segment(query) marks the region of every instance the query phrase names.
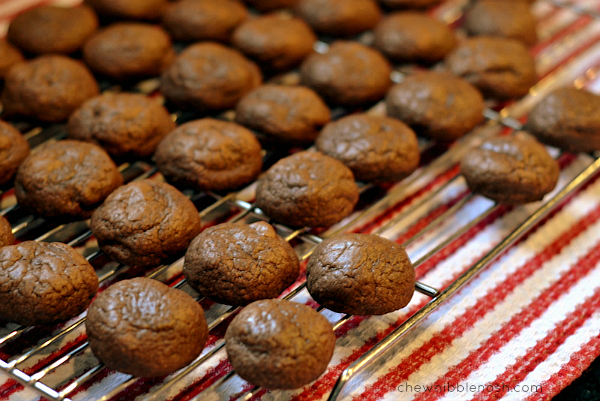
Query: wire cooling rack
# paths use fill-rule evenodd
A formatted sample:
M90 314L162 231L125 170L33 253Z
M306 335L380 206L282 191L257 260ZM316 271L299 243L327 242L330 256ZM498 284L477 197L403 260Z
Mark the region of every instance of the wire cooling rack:
M521 129L521 122L536 101L556 87L572 84L582 87L595 83L600 69L600 26L598 10L576 4L546 0L547 9L540 24L541 42L533 51L544 70L543 77L523 100L507 105L491 105L484 112L487 121L446 150L426 141L420 142L424 164L410 177L386 190L361 183L361 203L367 205L339 224L322 233L306 228L296 229L272 222L280 235L293 244L303 261L309 257L316 245L326 238L342 232L356 231L382 220L372 232L384 236L393 230L395 239L407 246L433 234L442 223L469 205L476 196L464 190L448 202L441 201L440 195L461 181L456 164L467 151L487 138ZM87 384L108 370L90 355L87 340L81 333L86 313L66 323L52 328L24 327L8 324L0 330L0 369L12 378L52 400L66 400L83 390ZM404 322L344 370L328 398L338 400L346 385L360 372L376 361L405 334L475 275L532 229L541 220L597 175L600 169L600 159L591 155L578 157L585 161L583 169L566 178L564 185L550 195L509 234L443 290L417 281L416 290L431 299ZM146 273L110 261L95 245L87 221L57 225L30 214L15 203L12 188L0 188L0 213L11 222L15 236L20 240L60 241L83 250L84 254L97 270L102 288L119 279L136 275L145 275L190 292L201 302L207 302L192 291L181 276L182 260ZM225 221L250 222L269 219L252 203L254 184L240 191L226 194L185 192L198 208L205 226ZM451 232L438 237L436 242L413 262L416 269L465 236L471 230L507 206L490 203L489 207ZM200 356L186 368L154 384L147 397L157 399L212 359L217 358L226 344L221 336L215 336ZM18 125L33 148L42 143L62 139L65 135L63 126L32 127L23 123ZM118 166L126 182L148 178L161 179L152 160L139 160ZM221 329L240 308L212 304L206 315L211 333ZM218 393L236 374L230 369L205 386L193 399L199 400L212 393ZM466 1L451 1L437 12L437 16L451 24L459 20ZM109 400L137 385L139 378L122 376L100 399ZM284 293L283 298L294 299L306 288L302 278ZM255 387L234 395L236 399L249 400L262 394L263 389ZM156 82L151 80L137 85L132 89L149 94L154 90ZM564 168L576 157L552 150ZM333 324L336 330L344 326L352 316L344 314ZM265 155L266 166L283 155L268 151ZM399 81L410 68L402 68L394 73L393 79ZM178 123L194 117L177 112L173 114ZM65 375L62 370L79 361L81 366L72 369ZM391 218L382 219L390 209L399 209ZM382 103L368 111L375 114L381 113ZM327 48L326 42L318 42L317 51ZM334 110L337 116L348 114L349 110ZM230 112L222 114L219 118L231 119ZM294 80L293 72L285 79ZM317 307L318 312L326 312L322 307ZM369 40L367 33L360 40ZM106 90L121 90L111 86Z

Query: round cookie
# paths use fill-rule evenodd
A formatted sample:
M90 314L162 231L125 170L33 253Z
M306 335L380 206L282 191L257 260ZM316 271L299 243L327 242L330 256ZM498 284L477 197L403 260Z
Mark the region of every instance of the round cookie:
M237 51L215 43L206 42L192 45L185 49L162 75L161 80L161 91L169 101L183 108L204 111L213 111L231 108L235 106L240 98L261 84L262 79L261 72L255 64L244 57Z
M50 56L41 56L30 61L17 64L10 69L5 77L4 88L2 92L2 102L6 116L18 116L35 118L42 121L55 122L66 120L72 112L88 99L95 96L99 93L98 85L89 70L81 62L62 56L52 55Z
M470 35L482 35L495 36L515 39L520 41L529 46L534 45L537 41L536 22L534 17L530 10L530 5L526 2L521 1L489 0L478 0L466 11L464 26L467 31Z
M271 218L293 226L322 227L329 226L340 221L351 213L359 198L359 192L352 173L345 165L335 159L317 152L303 151L279 160L259 179L256 191L256 205Z
M266 135L268 139L298 143L312 142L317 136L321 128L331 120L330 110L320 97L311 89L299 86L295 87L288 86L264 85L252 91L239 102L236 108L236 122Z
M88 38L97 30L99 23L94 11L86 6L72 7L68 8L48 5L42 5L20 13L10 24L7 33L8 40L25 52L35 54L59 53L64 54L70 54L80 49Z
M252 132L237 124L208 118L185 123L177 128L164 138L158 146L155 155L157 167L167 180L177 186L205 190L220 190L233 189L253 181L262 170L262 157L260 144Z
M390 65L387 61L379 52L361 44L353 42L340 41L332 44L327 54L314 54L308 57L301 66L301 79L303 84L312 88L329 102L340 105L353 106L376 101L383 97L391 84L390 77L392 70Z
M270 11L283 8L289 8L294 6L299 0L245 0L245 2L254 8L259 11L264 12Z
M87 65L95 72L117 80L123 80L133 78L142 78L152 76L157 76L176 58L169 35L160 27L148 24L138 23L118 23L109 26L96 34L83 46L83 57Z
M564 87L551 92L538 103L529 114L527 129L541 141L571 152L589 152L595 150L600 150L600 116L597 112L600 108L600 96L589 92L571 87Z
M0 248L0 318L5 320L23 325L40 325L56 323L67 320L80 314L86 309L98 289L98 279L94 269L83 256L66 244L28 241Z
M299 0L294 9L295 13L307 22L318 33L335 36L351 36L356 35L374 27L383 16L375 0Z
M457 139L470 131L483 121L484 100L479 91L465 80L443 73L428 72L407 76L404 81L392 87L386 97L387 114L404 122L415 129L416 133L441 141L451 141Z
M288 287L295 282L299 274L299 260L294 250L283 238L279 237L273 227L264 222L257 222L249 225L226 223L207 228L192 241L186 253L183 272L191 287L207 298L226 305L241 306L262 299L276 298Z
M325 317L306 305L279 299L257 301L245 307L232 321L225 334L226 348L229 359L236 373L244 379L255 385L275 389L291 389L298 388L315 380L324 372L332 356L336 339L332 326Z
M249 20L238 27L233 34L232 41L233 45L268 70L275 71L287 70L298 65L313 52L313 46L317 38L309 26L301 19L275 13Z
M481 90L485 96L501 99L509 99L524 96L537 81L537 75L535 67L535 61L527 49L521 42L511 39L482 36L468 39L457 46L446 58L446 62L451 72L457 76L462 77Z
M202 307L188 294L178 289L172 288L155 280L144 278L136 278L117 282L98 295L89 307L86 323L86 331L91 349L96 356L109 368L135 376L150 377L164 376L179 370L193 361L201 352L208 339L208 328Z
M404 247L395 242L376 235L351 233L338 235L324 241L316 247L307 264L307 288L313 299L328 309L341 313L359 315L383 315L405 307L411 300L415 287L415 271Z
M501 203L518 204L532 202L540 200L556 186L560 171L557 161L552 158L544 147L532 138L525 136L521 137L500 137L487 140L480 146L472 150L464 156L460 163L460 170L472 192L477 193Z
M17 171L19 166L28 155L30 150L29 144L20 132L11 125L3 121L0 121L0 185L5 184L10 181Z
M130 183L119 188L106 198L105 202L93 213L90 224L92 232L98 241L100 248L113 259L123 264L140 267L152 267L166 263L183 253L192 239L200 232L201 224L197 209L191 201L169 184L155 180L147 179Z
M107 153L101 148L93 144L69 140L65 140L52 143L44 144L24 160L20 166L15 181L15 193L19 203L43 217L73 220L86 219L92 215L94 209L112 192L123 183L123 179L115 164Z
M379 0L380 3L385 6L391 8L403 9L407 8L414 9L422 9L432 7L442 3L443 0Z
M104 94L89 100L73 113L68 122L67 129L69 138L96 143L101 146L110 154L115 157L133 156L144 157L152 154L160 141L176 126L166 109L156 100L140 94L124 93Z
M14 243L15 239L12 233L12 229L9 223L4 217L0 216L0 248L10 245Z
M317 150L342 162L351 169L356 179L362 181L390 182L397 181L409 175L418 167L420 156L417 138L412 130L403 123L392 118L371 116L364 114L354 114L340 119L329 124L325 127L317 139L316 144Z
M433 18L425 13L411 12L398 12L390 15L380 22L375 29L375 39L374 46L390 59L399 62L416 62L433 63L442 60L457 44L456 38L452 30L444 23Z
M10 67L17 63L22 62L24 58L19 49L14 46L4 39L0 39L0 81L2 81L7 73Z
M164 12L168 4L168 0L84 0L84 4L93 8L99 15L113 19L155 20L159 18Z
M248 17L248 13L244 5L237 0L183 0L170 4L162 17L162 23L166 30L170 33L174 40L183 41L194 41L213 40L226 42L230 39L234 29L244 21Z

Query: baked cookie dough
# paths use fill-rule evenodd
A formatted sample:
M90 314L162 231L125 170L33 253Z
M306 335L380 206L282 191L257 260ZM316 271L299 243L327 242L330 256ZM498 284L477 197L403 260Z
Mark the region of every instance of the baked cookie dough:
M294 9L295 13L306 21L313 29L319 33L334 36L351 36L356 35L374 27L378 23L382 16L381 11L375 0L299 0Z
M0 81L2 81L7 73L10 67L17 63L24 61L24 58L19 49L4 39L0 39Z
M5 184L11 180L16 173L20 164L28 156L30 149L28 142L20 132L11 125L3 121L0 121L0 185Z
M13 244L15 240L13 235L11 226L7 220L4 217L0 216L0 248Z
M112 19L147 20L154 20L159 19L164 12L169 2L168 0L84 0L84 4L93 8L99 15Z

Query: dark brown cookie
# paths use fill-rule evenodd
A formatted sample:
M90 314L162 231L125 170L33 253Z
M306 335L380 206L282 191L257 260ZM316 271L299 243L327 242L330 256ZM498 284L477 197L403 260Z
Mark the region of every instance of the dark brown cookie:
M537 81L537 75L535 67L535 61L527 49L521 42L511 39L480 36L466 40L447 56L446 62L451 72L465 79L480 89L485 96L501 99L507 99L524 96Z
M282 238L278 236L273 227L264 222L257 222L249 225L226 223L211 227L205 230L192 241L186 253L183 272L190 285L202 295L212 300L226 305L241 306L262 299L276 298L288 287L295 282L299 274L299 260L293 248Z
M151 267L166 263L183 253L192 239L200 232L201 224L197 209L191 201L169 184L155 180L148 179L127 184L114 191L94 213L91 220L91 229L98 242L101 249L116 261L132 266Z
M335 36L352 36L358 34L374 27L378 23L382 16L381 11L375 0L299 0L294 9L295 13L305 20L314 30L320 33Z
M262 133L272 140L304 143L314 141L322 127L330 121L331 117L330 110L320 97L311 89L299 86L295 87L288 86L264 85L252 91L239 102L236 108L236 122Z
M324 307L340 313L360 315L383 315L404 307L411 301L415 287L415 271L404 247L394 242L376 235L360 234L343 234L327 239L316 247L307 264L307 288L312 297Z
M93 8L99 15L110 18L115 19L153 20L159 19L164 12L168 4L168 0L84 0L84 4Z
M21 162L26 158L29 153L30 149L29 145L27 141L20 132L11 125L3 121L0 121L0 185L9 182L16 173Z
M88 66L95 72L117 80L123 80L133 78L142 78L152 76L158 76L175 59L175 52L172 47L171 41L167 33L160 27L148 24L138 23L117 23L102 30L87 41L83 49L83 57Z
M3 80L8 71L11 66L24 60L24 58L19 49L14 46L4 39L0 39L0 81Z
M233 45L268 70L275 71L287 70L298 65L313 52L313 45L317 38L309 26L302 19L294 18L281 14L275 13L249 20L238 27L233 34L232 41Z
M263 12L270 11L283 8L289 8L294 6L300 0L245 0L245 2L253 7L257 10Z
M460 170L472 192L480 194L501 203L516 204L526 203L540 200L556 186L560 170L557 161L552 158L544 147L531 137L524 136L522 137L502 137L491 139L466 154L461 161Z
M208 339L208 329L202 307L190 296L181 290L172 288L158 281L145 278L136 278L116 283L101 293L91 304L87 315L86 330L90 346L94 354L109 368L135 376L150 377L164 376L183 368L194 360L201 352Z
M541 141L571 152L589 152L595 150L600 150L600 111L600 96L589 92L571 87L564 87L551 92L536 105L530 113L527 129Z
M168 100L185 109L193 108L202 111L220 110L234 107L242 96L261 84L262 79L261 72L255 64L244 57L237 51L215 43L206 42L192 45L182 52L168 69L161 76L161 90Z
M390 15L380 22L375 29L375 47L392 60L402 62L419 62L432 63L442 60L457 44L456 38L452 30L444 23L424 13L414 12L398 12Z
M537 41L536 22L534 17L530 10L530 5L526 2L522 1L500 0L478 0L469 8L465 14L465 21L464 26L468 33L472 35L482 35L495 36L515 39L520 41L529 46L534 45Z
M99 94L99 88L93 76L83 63L63 56L42 56L28 62L18 63L11 68L5 77L5 83L2 95L2 101L6 115L11 116L33 117L43 121L56 122L66 120L72 112L88 99Z
M13 244L15 240L13 235L11 226L7 220L4 217L0 216L0 248Z
M314 54L308 57L301 66L301 75L302 83L312 88L324 97L329 102L340 105L353 106L376 101L383 97L391 84L390 78L391 66L379 52L356 42L347 42L342 41L334 43L326 54Z
M344 164L335 159L317 152L304 151L282 159L276 163L259 179L256 194L256 205L271 218L293 226L323 227L329 226L341 220L352 212L359 197L359 192L352 173Z
M436 140L447 141L455 140L468 132L483 121L484 100L479 91L465 80L446 74L429 72L431 73L421 73L406 77L404 81L392 87L386 97L387 114L400 120L414 128L417 133Z
M67 129L69 138L96 143L101 146L110 154L116 157L133 156L139 156L143 157L151 155L158 144L175 126L167 110L156 100L140 94L121 93L117 94L105 94L89 100L73 113L68 122Z
M35 54L44 54L53 53L70 54L80 49L88 38L98 29L98 20L93 10L86 6L72 7L68 8L48 5L43 5L28 10L18 15L9 26L7 36L8 40L25 52Z
M336 338L331 325L325 317L306 305L279 299L255 301L243 309L232 321L228 328L225 336L227 353L234 370L244 379L255 385L276 389L291 389L298 388L315 380L324 372L333 354Z
M403 123L391 118L370 116L366 114L354 114L343 118L329 124L325 127L317 139L316 146L319 151L340 161L350 168L357 180L382 182L397 181L409 175L418 167L420 156L417 138L412 130Z
M407 9L422 9L432 7L441 3L444 0L379 0L381 4L385 6L390 8Z
M253 181L262 170L262 157L260 144L252 132L237 124L208 118L183 124L162 140L158 147L155 155L157 167L167 180L177 186L208 190L218 190L233 189Z
M15 181L15 193L19 203L41 216L70 220L85 219L89 218L97 206L112 192L123 183L123 179L115 164L107 153L101 148L93 144L69 140L65 140L57 142L45 144L25 159L20 166Z
M236 0L182 0L169 5L166 11L162 17L162 22L164 26L170 33L174 40L183 41L191 41L214 40L226 42L230 39L234 29L242 23L248 17L248 13L244 5Z
M36 325L49 324L67 320L78 315L86 309L98 289L98 278L93 268L86 259L66 244L28 241L0 249L0 318L23 325Z

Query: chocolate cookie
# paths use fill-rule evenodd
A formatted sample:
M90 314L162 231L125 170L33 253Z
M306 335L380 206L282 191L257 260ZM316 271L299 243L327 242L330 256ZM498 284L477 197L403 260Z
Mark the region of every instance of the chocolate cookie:
M418 167L420 156L417 138L412 130L403 123L391 118L370 116L366 114L354 114L343 118L329 124L325 127L317 139L316 146L319 151L340 161L350 168L357 180L382 182L397 181L409 175Z
M177 128L160 142L155 155L157 167L167 180L177 186L206 190L218 190L233 189L253 181L261 171L262 167L261 147L255 136L248 130L234 123L206 118L184 124Z
M320 94L328 101L339 105L354 106L369 102L377 101L383 97L391 84L390 78L391 66L379 52L356 42L347 42L341 41L334 43L326 54L314 54L308 57L301 66L301 75L302 83L312 88Z
M89 100L73 113L68 122L67 129L69 138L96 143L101 146L110 154L116 157L133 156L145 157L151 155L160 141L171 131L175 128L175 124L166 109L154 99L139 94L123 93L116 94L105 94Z
M107 153L101 148L93 144L69 140L65 140L56 142L45 144L25 159L19 168L15 181L15 193L19 203L41 216L71 220L86 219L90 217L96 207L112 192L123 183L123 179L115 164Z
M430 72L428 73L421 73L406 77L404 81L392 87L386 97L387 114L400 120L414 128L417 133L440 141L451 141L459 138L471 130L483 121L484 100L479 91L465 80L447 74Z
M98 279L94 269L86 259L66 244L28 241L0 248L0 318L23 325L39 325L55 323L67 320L78 315L86 309L98 289Z
M312 297L323 306L335 312L358 315L383 315L404 307L409 303L413 295L415 286L415 272L411 262L403 246L376 235L351 234L338 235L324 241L316 247L307 264L307 288Z
M270 11L283 8L289 8L295 5L299 0L245 0L245 2L253 7L257 10L263 12Z
M161 92L173 103L183 108L192 108L202 111L220 110L234 107L242 96L261 84L262 79L261 72L255 64L248 60L237 51L215 43L206 42L192 45L185 49L162 75L161 80Z
M7 73L10 67L19 62L23 61L24 58L19 49L14 46L4 39L0 39L0 81L2 81Z
M332 225L350 214L358 200L359 194L352 172L343 164L335 159L317 152L304 151L284 158L275 163L259 180L256 191L256 205L270 217L278 221L294 226L322 227Z
M158 281L145 278L136 278L117 282L101 293L91 304L87 315L86 330L90 346L94 354L109 368L135 376L152 377L164 376L183 368L194 360L201 352L208 339L208 329L202 307L191 297L181 290L172 288Z
M422 9L432 7L441 3L444 0L379 0L381 4L387 7L392 8L401 8Z
M589 152L595 150L600 150L600 116L597 112L600 108L600 96L589 92L571 87L565 87L556 90L549 94L538 103L530 113L527 129L541 141L571 152Z
M282 238L278 236L273 227L264 222L257 222L249 225L226 223L208 228L195 238L186 252L183 272L191 287L207 298L226 305L241 306L262 299L276 298L288 287L295 282L299 274L299 260L293 248Z
M194 204L180 192L170 185L156 180L143 180L133 182L119 188L106 198L105 202L93 213L91 220L91 229L98 242L101 249L112 258L118 262L132 266L145 267L157 266L170 261L184 252L190 242L200 231L200 218Z
M17 171L19 166L29 153L30 149L29 145L27 141L20 132L11 125L0 120L0 185L4 184L10 181Z
M198 41L207 40L228 41L231 37L233 31L239 25L248 17L248 13L244 5L236 0L182 0L169 5L162 18L163 25L169 32L174 39L180 41Z
M249 20L238 27L233 34L232 41L233 45L268 70L275 71L287 70L298 65L313 52L313 45L317 38L309 26L301 19L275 13Z
M271 85L264 85L252 91L239 102L236 108L236 122L263 133L270 139L282 141L305 143L314 141L322 127L331 120L331 114L329 108L314 91L308 88L299 86L295 87Z
M560 171L558 163L552 158L544 147L532 138L525 137L501 137L488 140L480 146L466 154L461 161L460 170L472 192L480 194L501 203L516 204L526 203L540 200L556 186Z
M520 41L529 46L534 45L537 41L536 22L534 17L530 10L530 6L527 2L521 1L479 0L469 8L465 14L465 21L464 26L468 33L472 35L482 35L495 36L515 39Z
M10 69L5 77L5 83L2 95L2 102L6 115L11 116L33 117L43 121L56 122L65 120L77 108L85 101L99 93L98 85L90 72L81 62L62 56L42 56L27 62L16 64Z
M537 81L537 76L534 59L526 48L521 42L511 39L488 37L481 36L467 39L451 52L445 60L452 73L465 79L480 89L485 96L494 97L500 99L507 99L524 96Z
M417 62L432 63L442 60L457 44L456 38L452 30L444 23L433 18L425 13L411 12L398 12L390 15L380 22L375 29L375 41L374 46L389 58L399 62Z
M98 29L98 20L93 10L86 6L72 7L68 8L48 5L42 5L28 10L16 16L9 26L7 36L8 40L25 52L35 54L59 53L70 54L80 49L88 38Z
M15 240L13 235L11 226L7 220L4 217L0 216L0 248L13 244Z
M332 326L325 317L306 305L279 299L255 301L243 309L232 321L225 334L226 348L229 359L235 371L239 376L253 384L273 389L291 389L298 388L315 380L324 372L332 356L336 339Z
M84 0L84 4L93 8L99 15L113 19L157 20L163 14L168 4L168 0Z
M152 76L157 76L175 59L175 52L172 47L171 41L168 35L162 28L148 24L136 23L119 23L110 26L97 33L86 43L83 49L83 56L85 61L93 71L113 79L122 80L133 78L142 78Z
M337 36L351 36L356 35L374 27L383 16L375 0L299 0L294 9L295 13L305 20L316 31L322 34Z

